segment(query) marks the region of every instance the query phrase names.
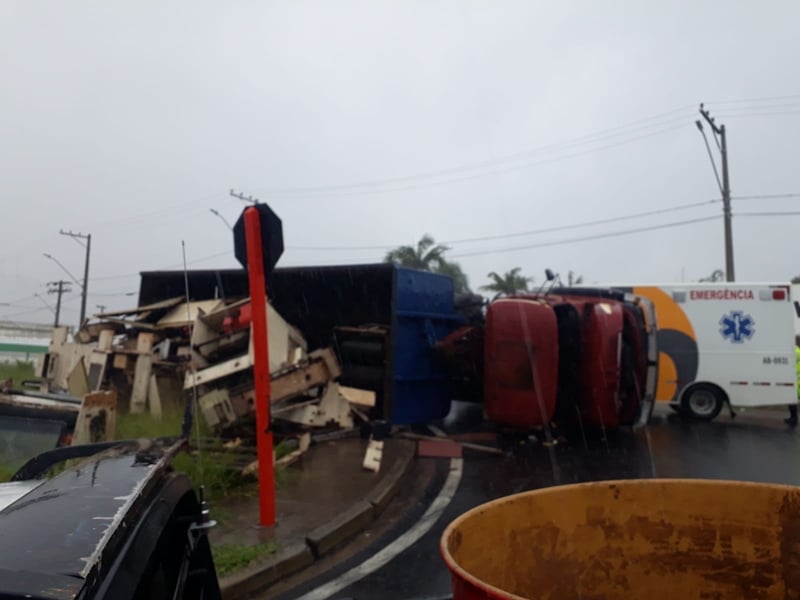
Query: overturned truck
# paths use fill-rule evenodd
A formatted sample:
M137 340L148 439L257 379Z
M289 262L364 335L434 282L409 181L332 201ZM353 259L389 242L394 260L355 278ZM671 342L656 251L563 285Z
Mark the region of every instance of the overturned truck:
M494 421L509 425L535 427L553 422L601 428L613 428L647 422L653 409L657 362L655 311L650 303L644 299L612 290L572 289L556 288L547 293L522 295L499 299L490 304L487 311L485 353L485 402L487 415Z

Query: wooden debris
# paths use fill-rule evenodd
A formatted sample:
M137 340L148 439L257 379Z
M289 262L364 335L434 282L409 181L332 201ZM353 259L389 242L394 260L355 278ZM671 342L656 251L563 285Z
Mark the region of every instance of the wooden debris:
M365 454L362 465L364 469L378 473L380 469L381 465L383 451L384 441L370 438Z
M93 392L84 396L76 422L72 440L72 445L77 445L112 440L114 439L116 430L117 396L115 392Z
M352 404L371 408L375 406L376 402L376 393L373 391L344 386L340 386L340 393Z
M84 366L83 358L82 358L76 362L74 367L67 377L67 389L70 395L80 398L84 396L90 392L89 383Z
M147 397L150 414L158 420L162 420L162 405L157 378L155 374L151 374L148 389L148 397Z
M311 434L307 432L301 435L298 439L298 449L284 456L280 459L275 459L275 454L273 453L274 466L286 467L294 463L310 448L311 442ZM254 460L247 465L242 470L242 476L256 475L258 472L258 460Z
M288 466L296 461L309 449L311 442L311 436L308 431L300 436L298 440L299 444L298 449L275 461L275 466Z
M153 359L151 352L154 339L153 334L148 332L141 332L137 339L137 350L138 356L134 373L133 388L130 401L130 412L134 414L145 412L147 405L147 398L150 381L151 371Z

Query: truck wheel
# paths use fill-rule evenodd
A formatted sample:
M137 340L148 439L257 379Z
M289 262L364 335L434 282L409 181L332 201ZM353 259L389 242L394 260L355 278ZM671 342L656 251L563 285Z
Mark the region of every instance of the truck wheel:
M681 403L681 407L683 412L695 419L705 421L711 421L717 416L723 407L724 399L723 392L714 386L706 384L699 384L692 387L685 392Z

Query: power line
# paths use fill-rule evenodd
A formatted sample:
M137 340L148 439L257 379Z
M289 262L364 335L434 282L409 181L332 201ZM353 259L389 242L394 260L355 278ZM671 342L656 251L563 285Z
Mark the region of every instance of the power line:
M642 212L595 220L525 231L476 237L447 240L439 242L443 245L495 240L562 231L600 225L675 212L709 205L718 202L718 198L705 201L685 204ZM387 250L403 244L366 246L303 246L287 247L287 250L365 250Z
M514 233L503 235L486 236L473 238L466 238L442 242L444 244L451 244L500 239L555 232L618 222L662 214L670 213L708 205L720 201L718 200L708 200L710 201L697 202L659 209L626 215L572 224Z
M783 116L790 115L800 114L800 109L797 110L764 112L733 114L727 113L720 111L718 115L727 119L731 119L751 117Z
M800 215L800 211L777 211L773 212L752 212L736 213L735 216L738 217L764 217L787 216L796 216Z
M800 198L800 191L795 193L769 194L754 195L732 196L731 199L734 200L742 200L781 199Z
M93 297L114 297L129 296L133 296L137 294L137 292L118 292L100 293L94 292L90 295Z
M767 102L785 100L791 99L796 100L800 100L800 94L789 95L766 97L745 99L719 100L708 102L710 104L737 104Z
M681 118L672 121L674 125L611 143L579 151L503 167L501 162L496 168L489 168L466 175L446 177L448 173L457 174L463 170L468 172L471 166L460 167L444 170L443 175L423 174L357 183L306 188L267 189L261 190L273 198L296 199L300 198L309 199L346 195L350 196L376 194L440 186L495 175L503 174L527 169L539 165L555 162L589 154L631 143L643 139L671 132L686 126L687 119ZM419 181L402 185L402 180ZM524 159L511 159L510 163L522 161ZM437 180L430 180L440 176L445 178Z
M669 213L708 205L719 201L719 198L705 201L690 203L649 211L572 224L556 226L535 230L469 238L464 238L442 241L443 245L519 237L568 230L574 228L581 228ZM372 250L384 251L404 244L385 245L321 246L287 246L286 250L299 251L365 251ZM781 199L790 198L800 198L800 192L794 193L770 194L735 196L731 200ZM139 276L141 271L124 274L92 277L96 281L101 281L125 279ZM233 253L230 250L216 253L191 260L188 264L194 264L225 256L229 256ZM179 268L183 263L174 263L160 268L162 269ZM98 296L127 295L127 293L113 294L92 294ZM29 296L19 300L28 300Z
M450 258L459 258L473 256L478 256L545 247L588 241L664 229L682 226L703 222L717 220L721 217L717 215L706 217L674 222L657 225L625 230L566 239L548 242L481 251L470 252L452 255Z
M2 317L7 318L25 315L28 314L41 312L47 310L44 306L40 308L35 308L23 311L12 313L4 314Z
M460 172L495 166L509 161L515 162L550 150L578 145L601 140L609 134L616 136L623 135L623 133L613 133L647 121L659 120L678 111L686 111L694 105L688 105L661 114L631 122L627 124L606 129L594 133L517 152L495 159L479 161L458 166L413 174L409 175L357 182L300 188L280 188L269 190L273 193L298 193L298 194L337 190L348 190L352 188L371 186L380 186L392 183L402 183L410 180L434 178ZM667 124L658 122L648 125L639 125L633 129L638 129ZM684 122L684 117L671 117L666 123Z
M762 111L789 110L795 110L800 108L800 103L791 103L789 104L771 104L756 106L748 106L738 107L722 108L717 112L722 113L729 115Z
M90 227L100 227L119 222L125 222L126 225L136 221L143 221L152 224L154 217L172 213L176 213L174 216L186 215L187 208L196 207L191 212L202 212L203 209L199 207L199 204L204 203L211 199L218 198L220 199L227 194L227 190L223 190L207 194L201 197L169 206L163 207L157 210L144 213L139 213L132 215L118 216L108 219L90 222L84 226Z
M610 137L628 136L643 129L663 126L674 123L686 123L689 117L678 114L691 108L695 105L686 105L672 110L586 135L532 149L522 151L494 159L474 162L455 167L381 179L330 185L289 188L265 188L264 192L274 197L313 197L333 195L344 193L375 193L404 190L427 185L442 185L476 177L482 177L499 173L494 168L516 162L524 161L542 153L568 149L571 147L600 142ZM789 95L753 99L720 101L721 104L748 105L752 106L731 106L722 110L731 112L761 110L772 108L793 108L797 103L764 104L770 102L800 99L800 95ZM590 150L592 152L673 130L670 128ZM398 188L393 186L414 181L436 179L442 177L449 178L444 181L438 181ZM465 178L452 178L453 175L473 171L482 171ZM584 152L554 158L550 160L560 160L585 153ZM540 163L538 161L531 164L517 165L513 170L524 168ZM375 190L371 188L382 188L388 186L392 189Z
M38 294L30 294L30 295L6 302L6 304L13 305L30 299L34 299L37 295Z
M225 256L233 256L233 250L228 250L223 252L213 254L205 256L188 261L188 264L194 264ZM92 279L96 281L122 279L141 276L141 271L131 273L107 276L93 277ZM181 267L184 263L177 263L162 267L148 270L163 270Z

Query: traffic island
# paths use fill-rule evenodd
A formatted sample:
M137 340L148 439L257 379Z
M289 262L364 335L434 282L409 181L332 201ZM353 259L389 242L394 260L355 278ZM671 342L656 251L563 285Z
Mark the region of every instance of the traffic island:
M370 526L400 489L415 457L416 445L413 441L392 438L385 440L381 471L377 474L362 468L362 461L367 441L359 438L346 438L313 445L300 461L287 470L276 490L277 524L270 528L258 527L258 498L254 497L232 499L217 507L223 522L211 533L211 545L235 544L256 545L275 543L276 553L263 556L239 570L221 576L220 583L224 599L229 600L253 597L276 582L308 567L315 561L337 549Z

